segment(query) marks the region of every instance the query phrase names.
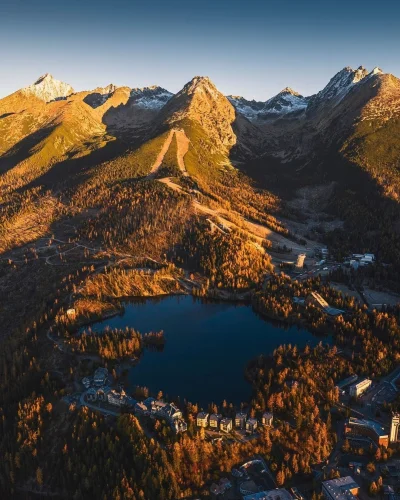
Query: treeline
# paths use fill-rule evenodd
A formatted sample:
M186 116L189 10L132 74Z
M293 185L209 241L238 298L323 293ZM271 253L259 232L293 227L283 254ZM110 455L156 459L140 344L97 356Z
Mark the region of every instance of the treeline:
M286 275L273 275L263 291L256 292L253 296L253 307L259 312L268 316L292 322L299 322L316 331L325 332L330 332L334 335L336 343L351 352L352 365L357 373L370 376L381 376L394 369L400 359L400 308L394 308L390 311L375 311L369 312L365 306L360 306L353 297L346 296L328 285L321 282L320 278L315 278L301 282L291 280ZM294 303L293 297L305 298L314 290L319 292L327 301L330 305L347 312L332 319L322 310L312 305L301 305Z
M98 273L88 278L79 292L85 297L96 297L96 299L112 299L124 297L145 296L152 296L176 293L182 290L178 280L183 276L182 271L172 264L169 264L156 270L149 269L143 270L132 268L125 268L121 266L106 269L104 273Z
M128 357L139 356L144 347L162 347L165 341L163 332L151 332L143 335L132 328L127 327L124 329L112 329L108 327L101 332L97 332L90 329L85 330L80 334L70 337L69 342L73 350L80 353L91 353L98 354L103 360L119 360Z
M329 456L336 438L335 433L331 426L331 406L338 401L338 392L335 388L335 381L345 376L348 372L348 363L336 354L336 347L325 346L321 343L313 348L307 345L302 352L294 345L279 346L270 357L261 355L248 363L245 373L247 378L253 385L254 396L251 402L253 408L258 411L273 411L275 421L278 420L277 429L271 433L273 444L271 460L275 465L278 485L282 485L284 481L299 473L307 474L311 472L312 466L324 460Z
M271 271L272 267L269 256L260 252L250 241L246 241L237 235L234 231L224 234L218 230L212 231L206 223L197 223L188 229L185 235L182 246L178 251L177 262L203 273L209 278L211 285L220 288L228 288L236 290L249 288L261 283L266 273Z
M81 199L78 195L74 202L84 206L90 201L90 206L99 205L98 213L84 224L83 228L78 231L78 239L86 238L92 241L96 241L111 249L117 249L132 253L138 256L149 256L156 258L163 256L174 243L179 242L191 213L191 203L189 198L170 189L161 183L152 181L128 182L110 187L105 186L94 192L88 193L89 200Z
M398 223L400 216L400 208L399 204L381 195L375 186L374 190L361 197L352 191L337 192L333 198L332 211L345 221L344 228L334 230L323 235L323 239L337 258L341 259L354 252L370 252L375 253L380 264L370 268L369 272L377 285L386 286L399 292L400 270L400 237L398 229Z

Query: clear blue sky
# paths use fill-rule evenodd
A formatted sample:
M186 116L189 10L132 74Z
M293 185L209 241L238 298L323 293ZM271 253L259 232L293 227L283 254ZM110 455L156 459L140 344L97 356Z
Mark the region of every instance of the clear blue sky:
M279 0L186 0L0 0L0 98L30 83L46 72L70 84L77 90L89 89L110 83L135 87L158 84L175 93L195 75L209 76L223 93L265 100L288 85L306 96L320 90L335 73L345 66L357 67L362 64L369 69L379 65L384 71L400 76L400 2L393 0L370 1L366 0Z

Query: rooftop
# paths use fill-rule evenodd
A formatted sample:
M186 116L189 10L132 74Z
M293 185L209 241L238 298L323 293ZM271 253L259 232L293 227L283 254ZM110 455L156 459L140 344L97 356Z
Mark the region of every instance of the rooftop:
M363 384L368 384L372 381L369 379L365 378L361 380L356 382L354 385L353 383L351 387L357 387L365 385Z
M282 488L280 489L276 489L267 491L263 491L246 495L243 498L243 500L292 500L293 497L291 495L287 490Z
M356 498L355 495L350 491L353 489L358 489L359 486L350 475L345 477L343 477L326 481L323 482L323 486L335 499L340 500L351 500Z
M220 423L222 424L220 425L224 424L227 424L232 423L232 419L230 418L223 418Z
M388 435L387 431L385 431L384 427L377 422L371 420L363 419L358 419L354 417L350 417L347 422L348 424L353 425L357 425L361 426L368 427L374 430L376 434L380 437L384 437Z
M247 413L243 412L237 412L236 414L236 418L245 418L247 417Z
M222 415L220 414L213 414L210 416L210 420L220 420L222 417Z

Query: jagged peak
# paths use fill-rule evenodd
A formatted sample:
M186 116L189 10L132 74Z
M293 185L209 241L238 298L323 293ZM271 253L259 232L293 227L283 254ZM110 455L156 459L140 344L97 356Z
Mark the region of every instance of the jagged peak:
M112 94L118 88L115 84L111 83L103 87L97 87L91 91L92 93L107 94Z
M215 97L219 92L215 85L208 76L196 76L186 84L183 88L181 92L191 94L197 92L202 92L207 91Z
M101 89L104 90L104 93L112 93L118 88L115 84L111 83Z
M45 80L49 81L53 81L54 79L54 77L49 73L45 73L45 74L41 76L35 81L33 85L37 85L41 83L41 82Z
M344 84L348 85L352 83L356 83L368 75L368 71L365 67L361 65L356 69L351 68L353 67L347 66L345 67L334 75L328 83L327 87L333 83L339 82L343 82Z
M383 71L380 69L382 68L376 67L370 72L370 75L381 74L383 74Z
M74 89L68 84L56 79L49 73L46 73L40 77L31 85L20 90L26 94L32 94L46 102L49 102L55 100L64 99L68 96L74 93Z
M339 102L349 92L352 87L360 82L368 75L368 71L364 66L360 66L355 70L349 66L346 66L332 77L324 89L314 96L311 102L310 109L314 108L320 102L334 99Z
M167 90L161 87L156 85L151 86L131 89L130 94L131 101L134 105L144 109L160 110L173 96L173 94Z
M285 88L281 90L278 94L279 95L285 95L289 94L298 97L303 97L301 94L289 87L285 87Z
M135 96L145 94L168 94L172 96L173 94L164 88L157 85L153 85L149 86L141 87L136 87L131 89L131 96Z

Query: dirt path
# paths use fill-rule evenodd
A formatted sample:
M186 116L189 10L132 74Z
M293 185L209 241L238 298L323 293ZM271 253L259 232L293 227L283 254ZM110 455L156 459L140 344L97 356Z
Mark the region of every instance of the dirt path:
M227 228L240 230L246 233L257 241L253 244L259 249L265 252L262 243L266 236L270 234L271 230L261 225L249 222L243 219L243 227L240 227L236 224L230 221L225 215L223 211L215 210L200 203L196 200L193 200L193 205L195 210L204 214L216 217L221 225ZM183 192L182 188L171 180L171 178L158 179L172 189L179 192ZM217 226L220 231L224 232L222 229Z
M308 242L309 246L305 247L296 243L282 235L273 231L267 227L259 223L252 222L242 217L241 218L241 224L239 225L229 220L229 213L221 209L219 211L206 206L194 199L192 204L197 211L207 215L216 217L219 223L225 227L232 229L233 228L245 232L255 241L254 244L259 250L265 252L265 251L261 244L267 239L275 245L283 246L284 245L289 248L292 248L294 252L302 252L312 251L310 247L312 242ZM183 192L183 189L170 178L164 178L158 180L176 191ZM240 215L236 213L233 215L240 217Z
M177 143L177 160L179 168L184 176L188 176L189 175L186 168L184 161L184 157L188 151L190 142L186 135L184 130L175 130L175 134Z
M167 138L152 167L148 176L149 177L153 177L160 167L165 156L171 144L173 136L175 132L174 130L171 130Z
M187 176L189 175L186 169L184 161L184 157L188 151L190 142L185 133L184 130L178 129L172 129L166 139L152 167L148 176L149 178L153 177L158 170L162 164L164 158L168 151L175 134L177 146L177 163L182 175Z

